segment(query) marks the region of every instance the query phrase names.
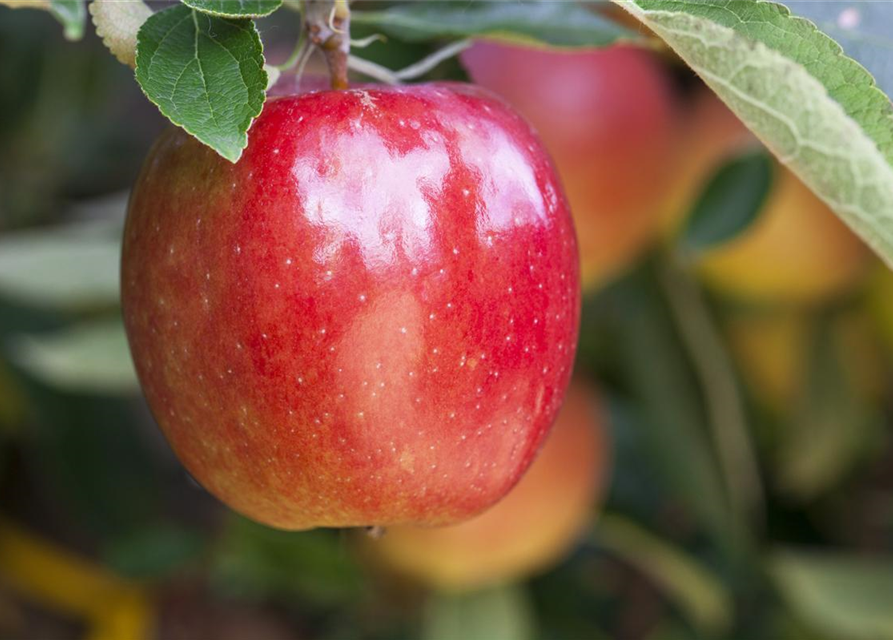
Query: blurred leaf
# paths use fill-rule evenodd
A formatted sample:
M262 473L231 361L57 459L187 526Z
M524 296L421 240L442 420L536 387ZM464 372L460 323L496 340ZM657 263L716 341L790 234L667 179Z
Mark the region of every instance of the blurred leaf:
M182 0L183 4L204 13L224 17L244 17L249 18L267 16L281 7L283 0Z
M66 39L71 40L78 40L83 37L86 18L85 0L49 0L50 11L63 26Z
M690 628L675 620L666 620L647 636L646 640L691 640L692 636L692 632Z
M681 250L687 254L703 252L733 239L751 225L757 218L771 188L773 167L771 157L765 150L757 150L731 159L717 170L708 182L688 217L680 238Z
M771 560L772 572L782 593L790 604L804 620L833 637L859 638L877 640L893 638L893 558L870 558L824 553L787 550L775 553Z
M893 264L893 105L862 66L844 55L839 45L805 19L792 16L787 8L777 3L718 0L614 0L663 39L721 97L751 130L889 264Z
M66 39L71 40L77 40L83 37L86 16L85 5L85 0L0 0L0 4L13 8L32 8L48 10L62 25Z
M5 362L0 359L0 441L5 430L14 430L25 417L28 410L26 398L21 388L10 372Z
M197 12L183 5L177 5L152 15L141 27L138 34L136 78L146 95L166 117L231 162L238 161L247 143L247 131L263 106L267 81L261 43L256 27L250 19L221 18Z
M638 569L660 587L668 599L676 604L694 626L707 633L716 633L726 630L732 622L732 598L725 586L720 580L682 550L644 529L632 521L617 515L603 514L598 521L594 534L596 542Z
M389 35L411 41L441 38L458 38L475 37L558 47L592 47L607 46L621 40L637 40L639 35L605 18L578 2L557 2L549 0L533 0L491 2L456 2L434 1L401 3L380 11L352 11L351 23L375 26Z
M422 640L531 640L534 636L534 624L529 602L519 587L503 586L462 594L433 594L427 606L422 635Z
M600 297L591 313L606 313L611 317L602 329L611 333L614 356L635 407L637 434L644 443L652 465L658 472L669 496L679 501L723 549L736 551L744 533L735 528L729 504L724 493L722 476L707 435L702 402L696 381L688 365L662 294L650 268L641 270L607 290ZM584 323L581 332L589 330Z
M843 46L844 51L863 65L874 77L882 89L889 95L893 94L893 57L889 54L893 48L893 31L890 27L893 22L893 2L878 2L827 0L819 2L812 0L787 0L785 4L796 14L812 20L817 26Z
M836 635L828 635L828 629L822 629L821 634L814 626L810 626L798 617L796 612L791 612L789 608L785 607L780 611L776 612L767 622L768 627L760 637L769 638L784 638L784 640L839 640Z
M763 521L764 504L763 485L751 437L751 428L747 418L731 358L717 326L714 315L697 283L671 259L660 269L658 274L665 289L668 305L697 376L704 402L713 445L723 477L733 515L740 526Z
M16 480L22 493L35 508L50 506L52 511L43 513L50 524L60 527L74 538L87 535L101 545L120 535L126 535L159 517L163 501L190 499L190 505L203 505L201 501L184 492L183 474L142 404L131 397L74 394L47 386L25 378L23 382L32 401L34 420L22 444L28 473Z
M8 346L12 362L33 377L50 386L73 392L104 394L138 394L139 386L131 359L123 326L118 319L85 323L49 333L21 335L10 338Z
M99 226L85 224L40 231L10 234L0 239L0 296L14 302L35 307L71 310L84 310L97 307L112 307L119 301L119 277L120 239L92 231Z
M300 532L289 532L271 529L233 515L215 555L212 577L219 590L245 598L276 598L288 601L297 595L322 605L341 603L357 594L360 583L359 573L338 532L320 529Z
M869 345L855 345L847 341L845 318L832 319L824 318L813 336L806 371L805 389L795 408L791 423L781 439L776 462L780 485L784 491L800 499L810 499L837 485L844 474L849 471L873 449L882 426L873 398L860 388L859 372L853 369L861 363L853 361L859 357L858 348L871 349ZM864 328L857 324L853 329L860 331Z
M875 329L881 338L882 344L889 354L893 355L893 272L885 265L877 265L869 279L867 289L867 307Z
M117 572L127 577L141 579L162 577L178 569L187 562L197 557L204 547L204 540L198 532L177 526L151 525L137 530L128 535L117 536L104 550L104 557L107 564Z
M9 522L0 522L0 564L4 569L4 583L46 611L63 614L89 626L88 638L146 638L149 632L149 607L146 593L139 587L110 574L93 562ZM37 631L35 637L49 637L55 634ZM13 635L21 637L21 632Z

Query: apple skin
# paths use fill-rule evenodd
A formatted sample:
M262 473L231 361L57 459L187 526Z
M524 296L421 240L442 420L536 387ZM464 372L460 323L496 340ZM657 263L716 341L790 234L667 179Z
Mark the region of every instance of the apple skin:
M270 100L254 125L243 158L234 166L178 129L166 132L151 151L132 196L124 235L121 303L131 350L147 400L164 434L190 473L224 503L259 522L286 529L419 523L444 524L469 518L497 501L516 483L535 456L558 411L571 374L578 332L580 301L578 254L570 213L547 153L528 125L496 97L466 84L435 84L410 87L318 92Z
M563 558L592 519L608 478L608 439L600 405L594 392L581 383L574 382L540 455L515 488L498 504L477 517L457 525L437 528L397 527L389 529L381 539L368 541L364 546L372 561L440 590L463 591L517 579L547 568Z
M570 202L579 237L584 289L593 289L603 284L629 265L658 233L678 141L676 99L668 74L656 53L632 46L619 46L582 52L553 51L505 44L478 42L459 56L473 81L503 96L528 119L537 130L554 159Z

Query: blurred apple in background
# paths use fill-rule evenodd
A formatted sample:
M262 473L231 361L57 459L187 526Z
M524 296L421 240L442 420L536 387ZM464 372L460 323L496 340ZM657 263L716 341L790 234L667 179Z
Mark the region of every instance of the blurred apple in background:
M734 239L704 254L699 261L698 269L705 285L732 298L761 303L811 304L826 301L851 289L865 275L871 259L869 249L833 213L830 209L787 169L776 163L775 174L770 194L753 224ZM662 224L668 232L675 230L688 213L712 174L727 160L759 143L730 110L712 93L704 89L693 97L673 179L673 185L665 206Z
M679 129L678 144L673 164L671 183L662 207L661 223L667 235L672 236L684 221L710 177L725 161L750 148L761 145L755 137L710 89L702 86L687 97L678 125Z
M825 301L852 289L865 275L871 259L870 250L835 215L830 209L787 169L778 164L770 194L756 221L738 237L706 254L699 266L700 275L709 287L733 297L757 301L811 304Z
M498 504L472 520L453 526L438 528L404 527L389 528L382 539L368 541L368 551L374 560L397 572L414 578L436 588L448 590L467 590L522 578L556 563L570 552L576 539L582 536L608 483L609 443L604 413L594 390L576 381L570 388L553 430L542 451L520 483Z
M733 298L758 303L812 304L826 301L849 290L865 276L871 259L869 250L820 200L787 169L776 163L773 186L762 210L753 224L734 239L704 254L699 261L698 270L705 284L714 290ZM713 93L705 88L697 92L690 98L673 172L672 185L665 201L661 221L665 234L671 237L677 231L711 177L725 162L760 143Z
M478 42L460 56L473 80L503 96L535 126L553 157L568 197L578 234L584 289L604 283L630 263L654 236L666 197L676 142L676 98L669 75L656 53L626 45L593 51L577 52L549 51L512 45Z
M748 389L758 402L772 411L781 412L792 406L804 382L810 343L810 316L799 309L784 307L767 310L744 310L728 313L724 319L724 327L730 349L734 356Z
M877 347L878 335L870 325L870 317L858 307L844 309L828 314L818 314L793 306L729 309L723 315L723 325L730 349L737 362L745 382L757 401L770 410L779 414L788 413L794 404L803 400L811 371L815 366L815 354L821 340L832 340L839 361L839 365L862 395L872 398L880 397L883 376L880 358Z
M769 419L760 421L757 435L772 473L774 486L789 498L808 501L835 486L853 469L869 460L877 453L883 432L877 408L884 391L885 367L878 344L878 338L864 309L859 304L819 311L789 306L726 309L723 323L729 347L748 392Z

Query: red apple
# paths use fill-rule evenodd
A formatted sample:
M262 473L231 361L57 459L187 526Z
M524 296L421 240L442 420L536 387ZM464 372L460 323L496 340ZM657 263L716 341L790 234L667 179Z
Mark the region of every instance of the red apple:
M503 96L533 123L553 157L570 201L579 237L584 287L598 286L628 265L658 232L674 160L676 114L674 93L667 73L656 53L627 45L581 52L567 52L480 42L462 53L462 60L474 81Z
M447 590L468 590L524 577L550 566L567 555L592 519L606 484L609 453L604 416L595 394L583 384L573 383L554 427L539 456L517 486L501 501L483 514L457 525L445 527L393 527L379 540L369 540L365 546L372 558L387 567L437 588Z
M580 299L577 246L569 211L549 158L528 124L496 98L467 84L434 84L410 87L312 93L270 100L255 124L242 159L234 166L178 129L169 131L155 144L133 193L124 238L122 273L123 314L134 359L149 405L176 453L199 482L231 507L263 523L287 529L405 523L442 524L464 520L499 500L522 476L551 426L570 376L577 337Z

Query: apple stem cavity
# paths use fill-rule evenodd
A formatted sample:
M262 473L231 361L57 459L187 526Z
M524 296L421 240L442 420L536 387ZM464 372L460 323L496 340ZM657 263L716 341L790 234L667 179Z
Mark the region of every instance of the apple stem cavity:
M305 28L311 43L322 51L329 68L332 90L348 89L348 61L350 49L350 11L347 0L305 0Z

